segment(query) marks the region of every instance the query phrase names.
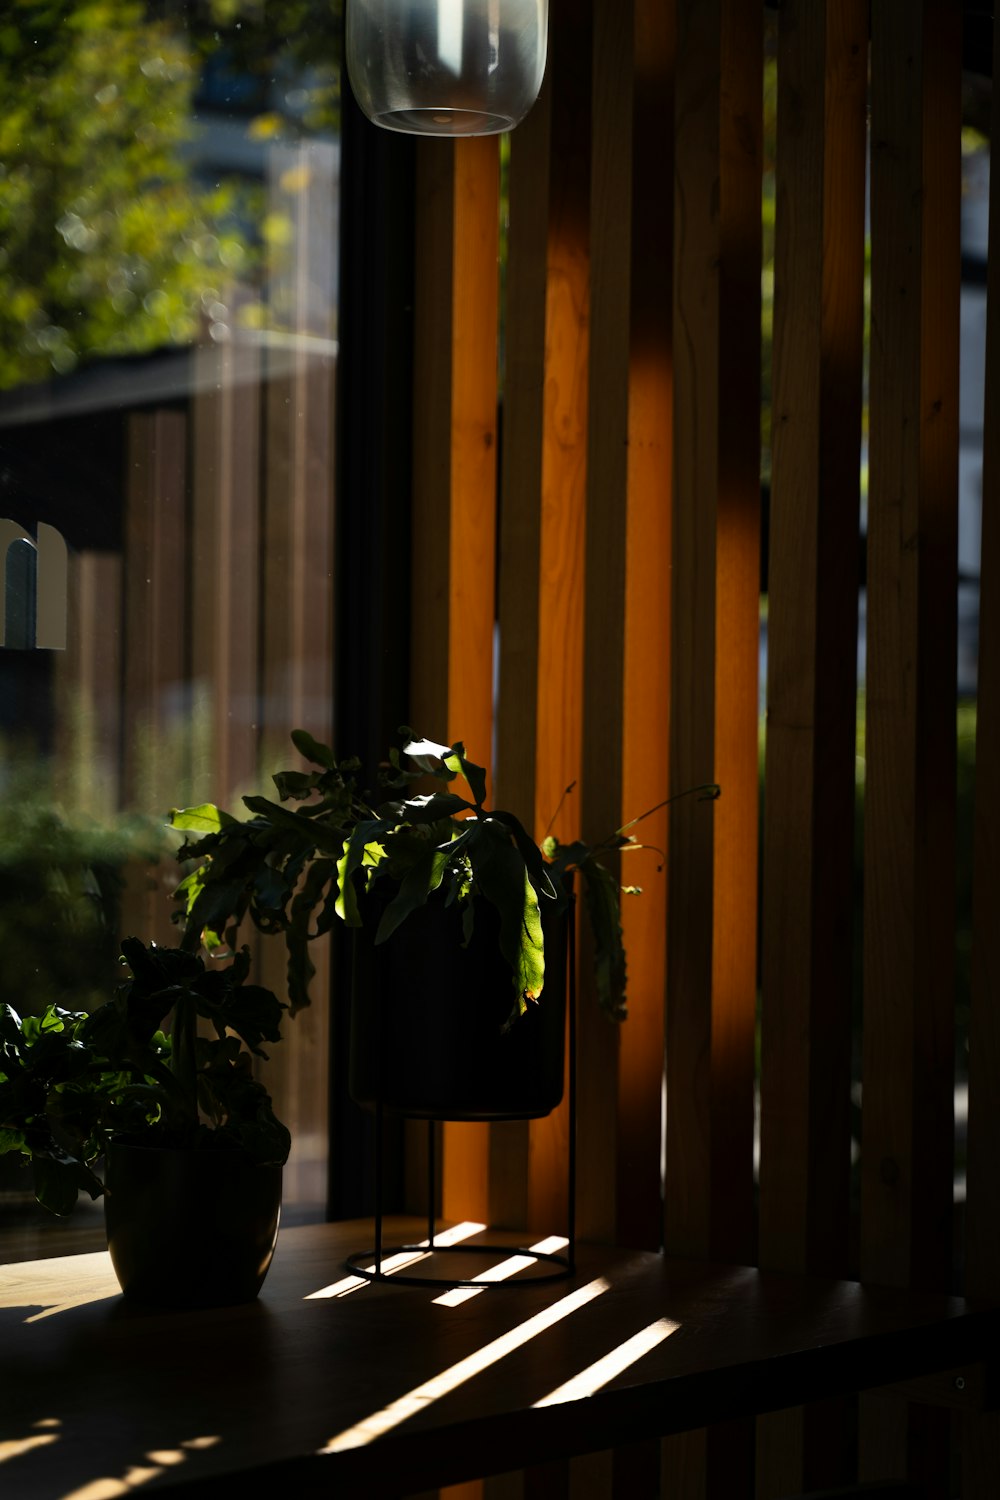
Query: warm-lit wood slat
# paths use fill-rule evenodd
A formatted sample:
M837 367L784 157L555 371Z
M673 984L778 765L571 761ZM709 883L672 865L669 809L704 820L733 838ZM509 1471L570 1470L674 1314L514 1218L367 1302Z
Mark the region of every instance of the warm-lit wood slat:
M678 1253L750 1253L752 1229L753 1032L756 997L756 894L747 872L756 866L756 593L759 564L758 364L759 360L761 14L733 3L678 6L675 205L675 481L673 547L671 786L675 791L716 778L726 783L717 809L689 799L672 810L670 845L666 1244Z
M711 779L714 767L715 531L718 433L718 195L720 138L719 111L721 13L719 0L706 4L679 0L676 113L674 304L675 422L670 773L674 789ZM711 1234L711 1028L713 845L711 817L703 807L678 805L671 820L669 850L672 881L668 935L667 1084L667 1188L665 1243L673 1253L708 1254Z
M547 232L544 368L540 389L542 438L541 463L536 741L533 822L542 835L558 812L553 831L566 842L580 833L585 517L587 456L590 287L589 203L590 190L592 5L559 0L551 7L550 160ZM565 1222L568 1123L565 1103L549 1117L530 1124L529 1135L528 1222L548 1229ZM562 801L564 788L576 781L576 791ZM581 1202L581 1227L585 1226L587 1207Z
M613 0L595 0L593 11L590 243L590 316L583 600L584 628L581 769L581 813L583 834L592 844L601 840L623 823L624 638L628 509L629 333L633 31L631 9ZM594 1002L590 938L583 923L578 1034L579 1081L578 1151L585 1170L578 1175L579 1213L583 1234L610 1242L615 1239L618 1188L627 1198L641 1190L638 1179L616 1178L616 1142L619 1028L600 1013ZM619 857L613 853L606 862L619 875ZM659 1194L655 1177L650 1206L655 1211ZM653 1082L655 1109L659 1108L660 1082ZM656 1126L646 1148L659 1146ZM659 995L654 996L655 1010L662 1013Z
M498 147L494 137L421 143L418 150L414 400L413 601L411 713L421 734L464 740L473 758L488 766L492 758L496 465L498 245ZM489 1218L489 1130L481 1125L447 1124L444 1130L442 1189L444 1210L462 1218Z
M724 786L724 798L715 808L689 801L684 814L713 823L714 853L711 1088L712 1092L712 1254L749 1260L754 1256L752 1160L757 976L757 894L751 874L758 867L758 699L760 540L760 412L762 124L763 17L761 8L723 0L720 79L719 310L714 694L715 708L714 779ZM704 778L689 764L690 785Z
M673 191L666 165L672 162L675 31L672 9L651 0L639 0L634 16L626 534L623 658L622 823L661 803L669 793L670 610L673 438L672 273L673 256ZM662 1240L661 1172L664 1039L668 812L664 809L631 830L648 852L624 856L622 881L642 887L642 898L623 901L622 922L629 966L629 1015L619 1042L617 1141L617 1238L620 1243L655 1248Z
M505 334L497 608L498 639L495 804L515 812L528 827L535 819L535 765L537 753L539 590L546 286L550 156L549 146L551 89L547 78L536 104L510 140L509 205L504 321ZM508 1122L491 1131L490 1222L501 1225L528 1224L529 1130L528 1122Z

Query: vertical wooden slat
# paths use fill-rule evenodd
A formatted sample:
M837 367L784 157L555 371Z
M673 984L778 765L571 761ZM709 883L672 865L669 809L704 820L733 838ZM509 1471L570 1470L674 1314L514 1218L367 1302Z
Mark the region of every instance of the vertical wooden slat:
M581 808L583 834L592 844L604 838L624 821L622 810L625 597L627 523L631 174L633 29L631 9L612 0L595 0L593 11L592 142L590 225L590 309L584 599L583 714ZM618 1026L599 1012L594 999L589 935L584 931L579 989L577 1142L586 1170L580 1174L578 1196L581 1231L589 1238L614 1241L618 1185L628 1196L640 1186L632 1177L616 1181L616 1143ZM655 1182L652 1209L658 1213L659 1191ZM618 855L607 860L617 875ZM656 1108L661 1088L654 1083ZM651 1144L658 1155L657 1130Z
M551 67L539 98L510 140L508 245L504 317L505 339L497 610L499 637L495 801L531 826L535 810L534 783L537 746L539 593L546 285L549 194ZM491 1130L490 1223L513 1226L528 1224L528 1163L530 1128L527 1122L508 1122Z
M273 152L270 164L272 208L286 215L291 229L286 260L273 268L269 289L270 334L264 395L264 455L261 533L260 769L264 774L291 763L290 731L298 726L329 742L333 691L333 412L335 375L332 311L335 288L335 153L329 145L310 143ZM326 1187L329 1022L329 950L324 940L312 945L311 956L317 971L312 984L313 1006L285 1025L282 1046L274 1049L266 1072L278 1114L290 1127L294 1145L285 1176L285 1201L323 1205ZM285 957L278 944L262 943L260 961L264 982L283 993Z
M463 738L472 757L488 766L492 759L496 455L496 409L498 249L498 149L494 137L418 146L415 344L412 713L420 731L436 738ZM448 1123L444 1130L442 1198L445 1215L486 1220L489 1213L489 1132L482 1126Z
M590 288L590 133L591 11L560 2L551 9L548 74L540 101L511 142L511 228L506 311L506 371L500 585L500 699L498 731L500 801L526 815L539 839L550 829L565 842L579 835L583 661L584 572ZM551 1232L564 1226L567 1209L568 1114L565 1103L544 1121L532 1121L524 1133L509 1129L505 1171L508 1178L522 1160L527 1164L524 1203L528 1225Z
M674 789L711 779L714 762L715 540L718 428L718 216L720 131L719 118L721 0L701 5L678 0L674 265L675 417L670 760ZM679 805L670 821L669 867L673 873L668 932L666 1248L672 1253L707 1254L710 1246L710 1082L712 934L712 827L704 809Z
M760 1263L775 1269L845 1275L849 1221L853 827L862 361L868 8L863 1L852 6L788 5L781 14L778 90L777 254L775 268L775 363L768 622L768 719L762 1015L762 1162L760 1166Z
M779 1269L845 1275L848 1219L852 867L864 236L867 4L852 7L792 4L782 10L779 76L773 438L768 627L768 693L762 1039L761 1263Z
M990 254L988 272L978 667L973 892L972 989L969 1032L969 1097L967 1173L965 1295L996 1299L1000 1294L1000 1137L1000 950L996 917L996 894L1000 887L1000 544L1000 194L1000 171L994 166L990 183ZM1000 1415L994 1412L965 1418L962 1492L971 1500L987 1500L1000 1469ZM1000 102L994 97L991 125L992 161L1000 162ZM993 78L1000 78L1000 28L994 21Z
M690 799L672 810L670 858L666 1244L676 1253L748 1255L752 1231L753 1030L756 996L756 892L747 877L756 845L756 581L759 564L759 482L757 370L759 363L761 33L759 13L752 7L678 3L674 305L676 392L673 560L671 784L675 791L716 778L726 783L716 810Z
M958 7L942 0L907 6L890 0L872 11L872 306L866 754L864 1000L861 1270L865 1279L898 1285L945 1286L950 1270L953 1147L956 609L960 147L960 21ZM887 1444L885 1418L862 1402L861 1477L878 1477L899 1464L901 1442Z
M665 1243L671 1253L750 1259L753 1252L753 1086L756 995L756 865L757 653L756 632L759 565L759 321L763 12L723 0L708 4L677 0L674 271L675 433L672 569L670 780L674 792L715 779L724 787L717 808L689 798L670 812L669 866ZM665 1446L664 1463L682 1495L734 1493L749 1466L753 1430L748 1425L719 1442L700 1434Z
M542 393L544 381L545 319L549 178L550 88L547 79L538 101L510 141L509 219L505 308L505 377L497 607L499 630L496 796L497 805L514 810L530 824L533 816L538 697L538 614L541 513ZM530 1130L528 1122L509 1122L491 1130L490 1222L512 1225L528 1224L528 1159Z
M952 1167L956 544L959 242L959 40L953 6L928 0L920 6L885 3L874 12L872 42L872 315L865 848L865 977L862 1217L862 1272L868 1279L895 1284L942 1285L949 1270Z
M761 1071L760 1264L778 1270L844 1276L848 1268L854 787L859 494L861 417L868 7L864 0L848 5L794 3L783 7L779 20L774 345L768 639ZM761 1498L807 1487L806 1414L800 1409L764 1417L758 1424L757 1483ZM832 1484L845 1477L833 1467L817 1472L811 1464L808 1487ZM841 1445L825 1441L821 1457L832 1467Z
M750 874L757 869L758 819L758 640L760 552L760 336L763 21L761 7L723 4L720 143L718 468L715 605L715 732L714 779L725 786L725 799L714 811L714 862L712 1066L712 1251L748 1262L753 1256L753 1092L757 974L757 894ZM695 802L686 812L705 816L712 810Z
M673 240L673 193L662 169L673 161L674 8L643 0L635 6L628 396L627 527L623 662L622 823L661 803L668 795L670 636L670 589L673 423L672 286ZM649 851L623 859L622 881L642 887L642 897L623 901L622 923L629 968L629 1016L621 1031L619 1058L617 1156L617 1241L657 1249L662 1241L662 1113L667 877L663 855L668 840L668 815L665 808L632 830Z

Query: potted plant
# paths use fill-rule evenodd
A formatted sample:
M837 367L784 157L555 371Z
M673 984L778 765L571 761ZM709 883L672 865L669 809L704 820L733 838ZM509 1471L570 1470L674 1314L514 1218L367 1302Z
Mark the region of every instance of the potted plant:
M404 732L403 750L392 750L380 781L391 796L375 808L358 789L358 761L341 761L304 731L293 732L293 744L315 770L282 772L274 777L279 799L245 797L250 818L241 822L210 804L172 812L173 825L189 834L177 857L196 862L177 890L185 946L225 952L247 915L262 933L284 933L288 951L289 1000L292 1012L309 1002L309 943L340 919L357 932L352 1009L351 1088L356 1098L438 1118L491 1118L545 1114L561 1097L565 935L571 878L578 874L593 938L597 1000L611 1019L625 1016L626 971L617 882L599 857L609 850L639 847L625 826L596 847L547 838L539 846L514 814L486 807L486 771L467 757L462 741L448 747ZM430 779L436 790L416 791ZM714 797L717 787L697 789Z
M252 1056L266 1057L261 1043L278 1041L283 1005L269 990L246 983L250 954L239 951L228 965L208 970L199 955L129 939L121 947L131 973L109 1000L88 1014L49 1005L41 1016L21 1018L8 1003L0 1005L0 1154L14 1152L32 1163L38 1202L56 1214L70 1213L80 1189L104 1199L109 1248L116 1273L127 1297L169 1305L220 1305L255 1298L273 1255L280 1209L281 1170L291 1144L288 1131L274 1116L266 1089L251 1073Z

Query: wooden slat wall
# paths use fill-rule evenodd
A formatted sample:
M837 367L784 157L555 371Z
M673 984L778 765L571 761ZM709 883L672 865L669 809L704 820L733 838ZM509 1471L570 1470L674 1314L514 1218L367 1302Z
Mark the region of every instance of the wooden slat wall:
M849 1273L858 1250L850 1200L852 985L859 489L862 422L866 111L871 56L872 311L868 541L861 1273L875 1282L948 1286L952 1261L954 744L959 242L959 7L950 0L787 1L780 9L772 468L763 883L758 880L759 309L763 7L722 0L635 0L626 8L555 0L544 96L512 141L497 595L496 801L531 811L542 835L569 781L579 781L555 823L561 837L598 836L668 794L713 778L723 785L718 804L682 803L635 832L670 852L666 872L630 863L622 873L647 891L625 908L633 1011L615 1048L585 1019L581 1040L581 1230L639 1245L659 1243L662 1055L666 1036L667 1121L662 1239L671 1253L751 1259L791 1273ZM456 540L456 426L452 390L464 339L456 309L492 284L488 252L455 258L455 148L427 146L420 170L413 697L472 742L467 719L452 713L456 640L453 567L462 555L485 590L493 563ZM663 1445L661 1494L765 1496L945 1463L944 1424L888 1398L863 1405L858 1452L844 1407L778 1414L759 1425L692 1435ZM996 1294L997 1195L992 1188L997 1060L993 1011L994 777L980 770L969 1228L969 1285ZM566 1117L498 1130L466 1165L454 1211L550 1229L562 1202ZM657 1454L629 1451L590 1466L490 1480L489 1496L656 1492ZM758 1223L752 1162L758 899L761 903L761 1155ZM983 1423L969 1440L969 1482L987 1473L999 1434ZM981 691L979 764L996 759L996 703ZM492 637L480 619L470 667L491 662ZM984 524L984 578L997 569L993 528ZM988 673L994 619L983 609L983 672ZM495 175L483 154L474 181L488 194ZM996 500L995 452L984 504Z

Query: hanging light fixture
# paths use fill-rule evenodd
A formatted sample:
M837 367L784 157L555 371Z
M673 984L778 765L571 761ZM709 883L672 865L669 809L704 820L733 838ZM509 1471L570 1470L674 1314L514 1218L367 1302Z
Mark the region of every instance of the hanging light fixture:
M347 68L352 89L362 110L376 125L410 134L453 137L502 133L514 127L527 113L539 93L546 59L548 0L347 0L346 35Z

